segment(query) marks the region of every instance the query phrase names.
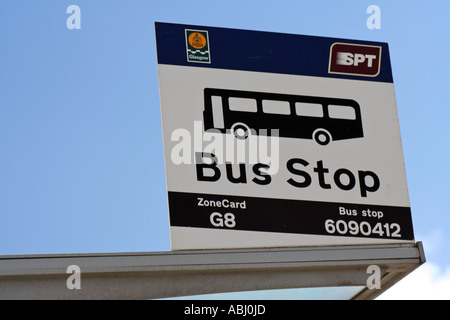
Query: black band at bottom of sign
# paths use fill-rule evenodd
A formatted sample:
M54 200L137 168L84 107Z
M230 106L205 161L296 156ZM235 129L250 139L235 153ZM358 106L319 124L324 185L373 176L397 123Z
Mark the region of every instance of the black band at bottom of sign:
M170 226L229 229L238 230L323 235L376 238L399 240L414 240L410 207L339 203L280 199L236 196L175 192L168 192L170 219Z

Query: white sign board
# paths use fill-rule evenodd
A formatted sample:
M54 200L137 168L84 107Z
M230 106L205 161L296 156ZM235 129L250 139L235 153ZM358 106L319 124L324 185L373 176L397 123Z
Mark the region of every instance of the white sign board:
M383 43L174 24L156 23L158 65L172 249L197 249L388 243L414 241L409 200L388 46Z

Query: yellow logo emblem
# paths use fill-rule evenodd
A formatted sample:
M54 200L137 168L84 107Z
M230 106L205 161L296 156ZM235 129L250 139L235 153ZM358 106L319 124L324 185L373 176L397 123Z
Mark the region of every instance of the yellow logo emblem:
M193 32L195 33L191 33L188 39L189 43L192 47L196 49L200 49L204 48L207 42L205 37L200 33L198 32Z

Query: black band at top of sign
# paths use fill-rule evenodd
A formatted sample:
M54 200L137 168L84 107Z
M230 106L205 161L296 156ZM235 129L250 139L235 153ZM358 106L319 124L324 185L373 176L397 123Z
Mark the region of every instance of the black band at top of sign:
M232 226L232 230L239 230L286 233L357 237L399 240L414 240L410 207L363 204L340 203L266 198L177 192L168 192L170 222L170 226L222 229L231 229L226 225L213 224L214 218L213 213L219 213L214 216L223 217L227 213L232 213L234 222Z

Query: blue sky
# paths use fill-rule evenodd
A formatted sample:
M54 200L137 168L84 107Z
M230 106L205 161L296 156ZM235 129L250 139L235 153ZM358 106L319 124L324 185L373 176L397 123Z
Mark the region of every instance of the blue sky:
M450 253L444 246L450 239L450 216L446 201L450 194L449 144L450 132L450 67L448 63L450 27L447 22L450 3L438 0L418 1L252 1L116 1L43 0L39 1L0 0L0 255L42 253L170 251L170 242L165 179L154 26L155 21L389 42L398 110L416 240L423 241L428 262L437 268L436 278L450 268ZM70 30L66 27L67 7L74 4L81 8L81 30ZM381 8L381 30L371 30L366 27L367 7L374 4Z

